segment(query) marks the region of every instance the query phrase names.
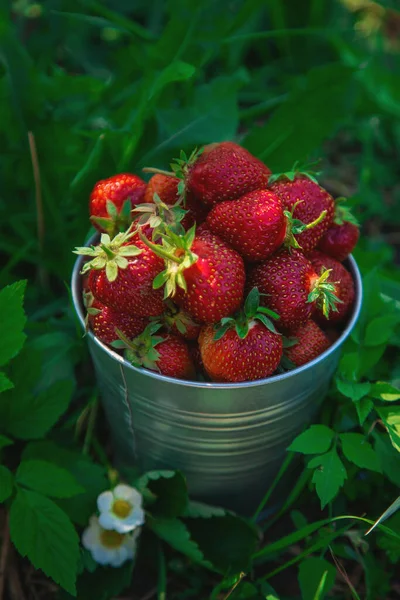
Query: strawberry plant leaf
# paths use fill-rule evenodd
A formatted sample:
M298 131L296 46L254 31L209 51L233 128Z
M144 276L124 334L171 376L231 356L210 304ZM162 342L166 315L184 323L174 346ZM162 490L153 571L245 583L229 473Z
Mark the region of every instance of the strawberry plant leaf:
M376 526L383 522L393 515L396 512L400 509L400 495L384 512L376 521L371 528L367 531L365 535L368 535L372 530L376 528Z
M295 452L300 452L304 454L317 454L327 452L331 446L334 437L334 433L331 429L324 425L312 425L305 431L296 437L287 450Z
M339 436L341 441L343 454L350 461L359 467L364 468L381 473L382 470L379 458L375 451L371 445L362 434L354 433L343 433Z
M0 292L0 313L3 317L1 327L0 364L1 367L10 361L21 349L27 337L23 332L26 322L26 318L23 307L23 302L26 285L26 280L22 280L5 287Z
M312 480L316 487L316 490L321 502L322 511L328 503L334 499L347 477L346 470L334 447L328 453L312 458L308 464L308 468L315 468Z
M355 402L357 402L367 395L371 388L371 384L367 382L363 383L359 383L348 381L344 381L343 379L337 378L336 383L339 391L345 396L351 399Z
M79 555L79 539L74 527L65 513L51 500L33 491L19 489L10 511L10 535L13 543L21 556L28 558L36 569L40 569L70 594L75 595L76 591L75 585Z
M187 506L184 513L183 517L198 518L202 518L207 519L215 516L220 517L225 516L229 511L223 508L219 507L212 506L201 502L195 501L190 501Z
M78 485L74 477L66 470L50 462L39 460L23 460L20 464L17 470L16 477L16 483L21 486L29 488L44 495L56 498L68 498L82 493L84 488Z
M178 519L165 519L157 518L148 520L148 525L155 534L176 550L187 556L192 560L197 563L203 564L210 567L210 563L204 560L204 555L196 542L192 540L189 530L183 522Z
M161 471L151 471L142 476L134 485L140 490L147 489L155 499L150 508L151 514L162 517L173 518L181 515L185 512L188 502L188 498L186 482L184 476L178 471L159 470Z
M80 452L69 450L49 441L39 441L29 443L24 450L22 457L23 461L30 461L35 460L49 462L71 473L76 481L83 489L82 493L76 495L68 498L55 500L58 506L60 506L73 521L82 526L87 525L89 519L93 512L96 502L97 496L108 487L109 483L105 468L92 462Z
M260 296L258 288L254 287L249 293L245 301L244 307L244 311L245 315L249 318L253 317L256 313L259 306L260 300Z
M11 396L8 408L8 414L5 423L5 427L6 431L17 438L26 439L35 439L42 438L47 432L57 421L67 408L71 399L73 388L73 382L69 380L62 380L56 382L48 388L34 395L27 393L20 395L18 393L18 387L7 393Z
M12 492L14 479L12 472L8 468L3 465L0 465L0 503L1 503L8 499Z
M223 573L245 571L249 568L250 558L255 551L258 541L257 530L253 524L242 518L231 514L220 517L215 516L207 519L185 519L185 523L193 539L199 546L206 559L211 562L214 566Z
M315 600L315 596L325 572L326 574L322 588L318 597L320 599L325 598L332 588L335 582L336 574L336 570L331 563L322 558L309 556L299 564L298 579L302 596L302 600Z

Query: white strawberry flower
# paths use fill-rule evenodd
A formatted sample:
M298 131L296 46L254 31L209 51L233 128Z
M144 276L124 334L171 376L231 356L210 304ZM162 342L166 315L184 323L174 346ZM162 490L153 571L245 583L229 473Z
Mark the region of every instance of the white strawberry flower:
M119 567L129 560L133 559L136 553L137 539L140 533L140 527L132 532L125 534L110 530L105 529L100 526L98 517L94 515L89 519L89 525L84 531L82 535L82 543L85 548L89 550L94 560L101 565L108 565L114 567Z
M107 530L113 530L119 533L126 533L131 531L137 527L143 525L145 518L144 511L142 507L142 495L134 488L124 484L119 484L111 491L105 491L98 496L97 503L98 509L100 513L99 518L99 522L100 526Z

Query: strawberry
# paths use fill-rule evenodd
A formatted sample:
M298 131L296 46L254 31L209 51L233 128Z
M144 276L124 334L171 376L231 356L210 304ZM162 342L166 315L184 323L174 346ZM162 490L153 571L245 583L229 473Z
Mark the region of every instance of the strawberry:
M147 319L130 314L124 313L106 306L94 298L90 292L85 294L84 298L87 309L87 314L88 324L96 337L104 343L109 345L118 339L118 335L116 333L116 329L121 330L127 337L132 338L136 337L144 330L148 322Z
M209 213L206 220L207 227L222 239L228 243L248 261L257 261L264 260L276 250L284 241L286 230L286 222L280 198L268 190L257 190L245 195L237 200L221 202L215 205Z
M130 340L119 330L118 334L120 341L114 342L113 346L117 348L125 348L125 356L127 360L137 367L144 367L153 371L157 371L163 375L180 379L193 379L195 375L195 370L188 346L185 341L181 338L162 332L157 336L155 335L162 326L160 323L150 323L139 337Z
M257 287L264 296L261 304L265 304L280 315L279 327L285 330L294 330L309 320L317 303L322 305L326 315L331 310L336 310L336 298L333 293L334 287L326 282L329 272L323 272L319 277L310 261L298 250L282 249L266 261L255 267L250 272L247 283L249 289Z
M179 178L157 173L151 178L146 188L144 200L148 212L154 202L160 201L167 206L172 207L179 207L178 211L175 209L175 220L179 221L186 232L195 223L201 223L205 220L207 213L207 209L200 203L193 200L189 194L185 197L185 202L178 191L178 187L181 180ZM153 214L157 212L153 209Z
M292 332L294 344L284 350L286 357L296 366L300 366L313 360L327 349L330 345L330 341L328 337L313 320L310 320Z
M95 228L102 232L107 232L112 237L119 231L123 231L128 228L132 220L130 214L132 208L143 200L146 184L141 178L135 175L127 173L122 173L96 183L90 195L89 207L90 219Z
M197 340L201 328L200 324L195 322L189 314L177 306L170 300L166 300L164 314L157 318L161 321L168 331L179 337L182 337L187 340Z
M254 190L266 188L271 171L260 161L239 145L233 142L221 142L206 146L200 151L194 150L188 158L183 151L178 159L171 165L173 172L162 172L156 169L143 169L149 172L160 172L168 176L175 176L182 180L179 191L184 196L190 198L192 202L199 202L210 208L219 202L236 199Z
M315 320L320 324L337 323L343 321L348 314L354 301L355 293L354 283L351 275L343 265L338 261L318 251L315 250L308 254L308 258L311 262L316 272L320 273L325 269L330 270L327 282L333 286L335 296L338 298L337 310L328 315L324 314L320 307L317 307L314 316Z
M164 297L172 297L175 303L191 315L194 320L203 323L214 323L236 311L240 306L242 301L245 279L245 273L243 260L238 253L209 231L203 231L200 235L196 235L194 226L183 236L176 235L172 232L167 236L163 236L163 246L158 246L141 237L145 243L151 247L154 252L165 259L165 270L155 279L154 284L156 289L165 285Z
M281 198L285 209L292 212L294 218L299 220L306 225L314 223L314 226L305 230L296 237L298 244L304 252L308 252L317 246L319 241L331 225L334 217L335 205L332 196L325 190L319 186L317 181L311 174L304 171L293 171L287 173L274 175L270 179L269 189Z
M93 259L83 265L82 274L90 273L87 284L94 297L103 304L119 311L132 314L138 317L154 316L163 313L163 296L161 291L153 289L153 280L164 266L164 262L147 247L135 233L128 230L127 232L118 234L111 240L109 234L102 234L99 246L77 248L74 253L86 256Z
M353 250L358 242L359 236L359 224L348 208L341 205L342 198L338 198L336 202L334 222L321 239L318 245L318 249L322 252L334 258L340 262L344 261Z
M213 325L207 325L202 328L199 338L199 345L205 370L213 381L222 382L232 382L251 381L269 376L278 368L282 355L282 337L276 331L272 323L267 316L279 317L275 313L259 306L260 295L256 287L248 295L243 310L234 318L226 318L221 321L221 325L218 329Z

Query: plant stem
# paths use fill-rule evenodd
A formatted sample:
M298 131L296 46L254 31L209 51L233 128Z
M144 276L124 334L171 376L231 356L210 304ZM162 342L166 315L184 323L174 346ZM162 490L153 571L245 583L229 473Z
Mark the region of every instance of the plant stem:
M160 169L149 167L146 167L142 168L142 171L148 173L161 174L170 177L176 177L175 173L171 171L168 171Z
M92 402L88 419L88 423L84 441L82 452L85 455L89 453L92 441L94 428L95 426L98 409L98 400L96 396Z
M256 522L257 518L265 506L280 480L290 465L295 455L293 452L289 452L286 457L285 460L277 474L274 480L261 501L252 518L253 521Z
M154 244L147 239L142 233L139 228L138 234L142 242L146 244L154 253L163 258L167 260L170 260L180 265L184 260L171 254L164 250L161 246Z

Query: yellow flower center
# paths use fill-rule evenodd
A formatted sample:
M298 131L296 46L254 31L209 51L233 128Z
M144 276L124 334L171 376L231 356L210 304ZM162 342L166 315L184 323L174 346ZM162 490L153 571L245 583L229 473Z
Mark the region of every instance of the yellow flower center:
M112 512L116 515L121 518L126 518L130 513L132 509L132 505L127 501L122 499L117 499L113 504L112 508Z
M103 546L112 549L120 547L122 545L124 538L124 534L119 533L115 531L109 530L103 530L100 535L100 539Z

